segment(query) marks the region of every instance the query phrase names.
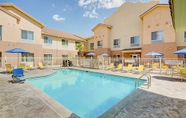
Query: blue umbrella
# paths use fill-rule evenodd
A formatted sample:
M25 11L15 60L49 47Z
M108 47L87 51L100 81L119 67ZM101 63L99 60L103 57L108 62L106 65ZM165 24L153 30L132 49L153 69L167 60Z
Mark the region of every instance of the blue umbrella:
M92 52L85 54L88 56L95 56L96 54Z
M11 53L23 53L21 54L25 53L29 53L29 52L20 48L12 48L14 49L7 50L4 52ZM18 58L18 62L19 64L19 60ZM18 57L19 59L19 54Z
M29 53L29 52L20 48L12 48L14 49L7 50L4 52L11 53Z
M103 56L110 56L106 53L102 53L104 54L100 54Z
M173 54L186 54L186 48L184 48L184 49L176 51L177 52L173 52Z
M163 56L163 54L151 51L152 52L150 52L144 55L149 56Z

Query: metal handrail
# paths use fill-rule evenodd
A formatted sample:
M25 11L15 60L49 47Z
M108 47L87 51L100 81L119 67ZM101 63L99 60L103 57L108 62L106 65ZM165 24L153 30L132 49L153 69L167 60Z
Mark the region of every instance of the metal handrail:
M142 77L146 76L148 79L147 78L148 89L151 85L151 75L147 73L144 74L137 79L135 83L135 88L137 85L137 83L139 87L139 81Z

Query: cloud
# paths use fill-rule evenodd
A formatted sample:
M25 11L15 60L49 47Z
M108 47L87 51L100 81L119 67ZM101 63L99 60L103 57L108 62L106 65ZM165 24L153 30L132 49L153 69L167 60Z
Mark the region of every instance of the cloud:
M66 11L66 9L62 9L62 11Z
M54 14L53 17L54 20L57 21L64 21L66 19L64 18L59 16L58 14Z
M98 18L98 13L96 11L96 6L91 12L89 11L84 11L86 12L82 15L85 17L96 18Z
M52 4L52 7L56 7L56 5L54 4Z
M79 0L78 2L79 6L84 7L82 6L94 5L98 8L104 8L109 9L119 7L126 1L124 0Z

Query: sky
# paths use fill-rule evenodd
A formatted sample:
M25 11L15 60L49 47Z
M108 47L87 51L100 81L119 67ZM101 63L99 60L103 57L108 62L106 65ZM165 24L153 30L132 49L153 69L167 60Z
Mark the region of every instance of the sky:
M23 10L27 13L35 18L44 24L49 28L60 30L71 33L79 35L88 37L93 36L93 32L91 30L99 23L103 23L104 19L109 16L121 6L124 2L131 1L136 2L141 1L139 0L0 0L0 3L12 3L14 4ZM160 3L168 3L168 0L160 0ZM152 0L150 0L141 0L143 2L148 2Z

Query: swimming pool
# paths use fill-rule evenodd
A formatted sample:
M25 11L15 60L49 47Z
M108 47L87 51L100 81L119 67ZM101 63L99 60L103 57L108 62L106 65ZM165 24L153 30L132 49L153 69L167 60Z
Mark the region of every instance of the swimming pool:
M27 80L31 83L46 93L64 106L82 118L94 118L98 117L126 96L135 90L135 79L118 76L111 75L98 73L84 71L72 69L65 69L61 70L57 70L57 72L48 76L29 79ZM141 84L142 84L146 81L142 81Z

